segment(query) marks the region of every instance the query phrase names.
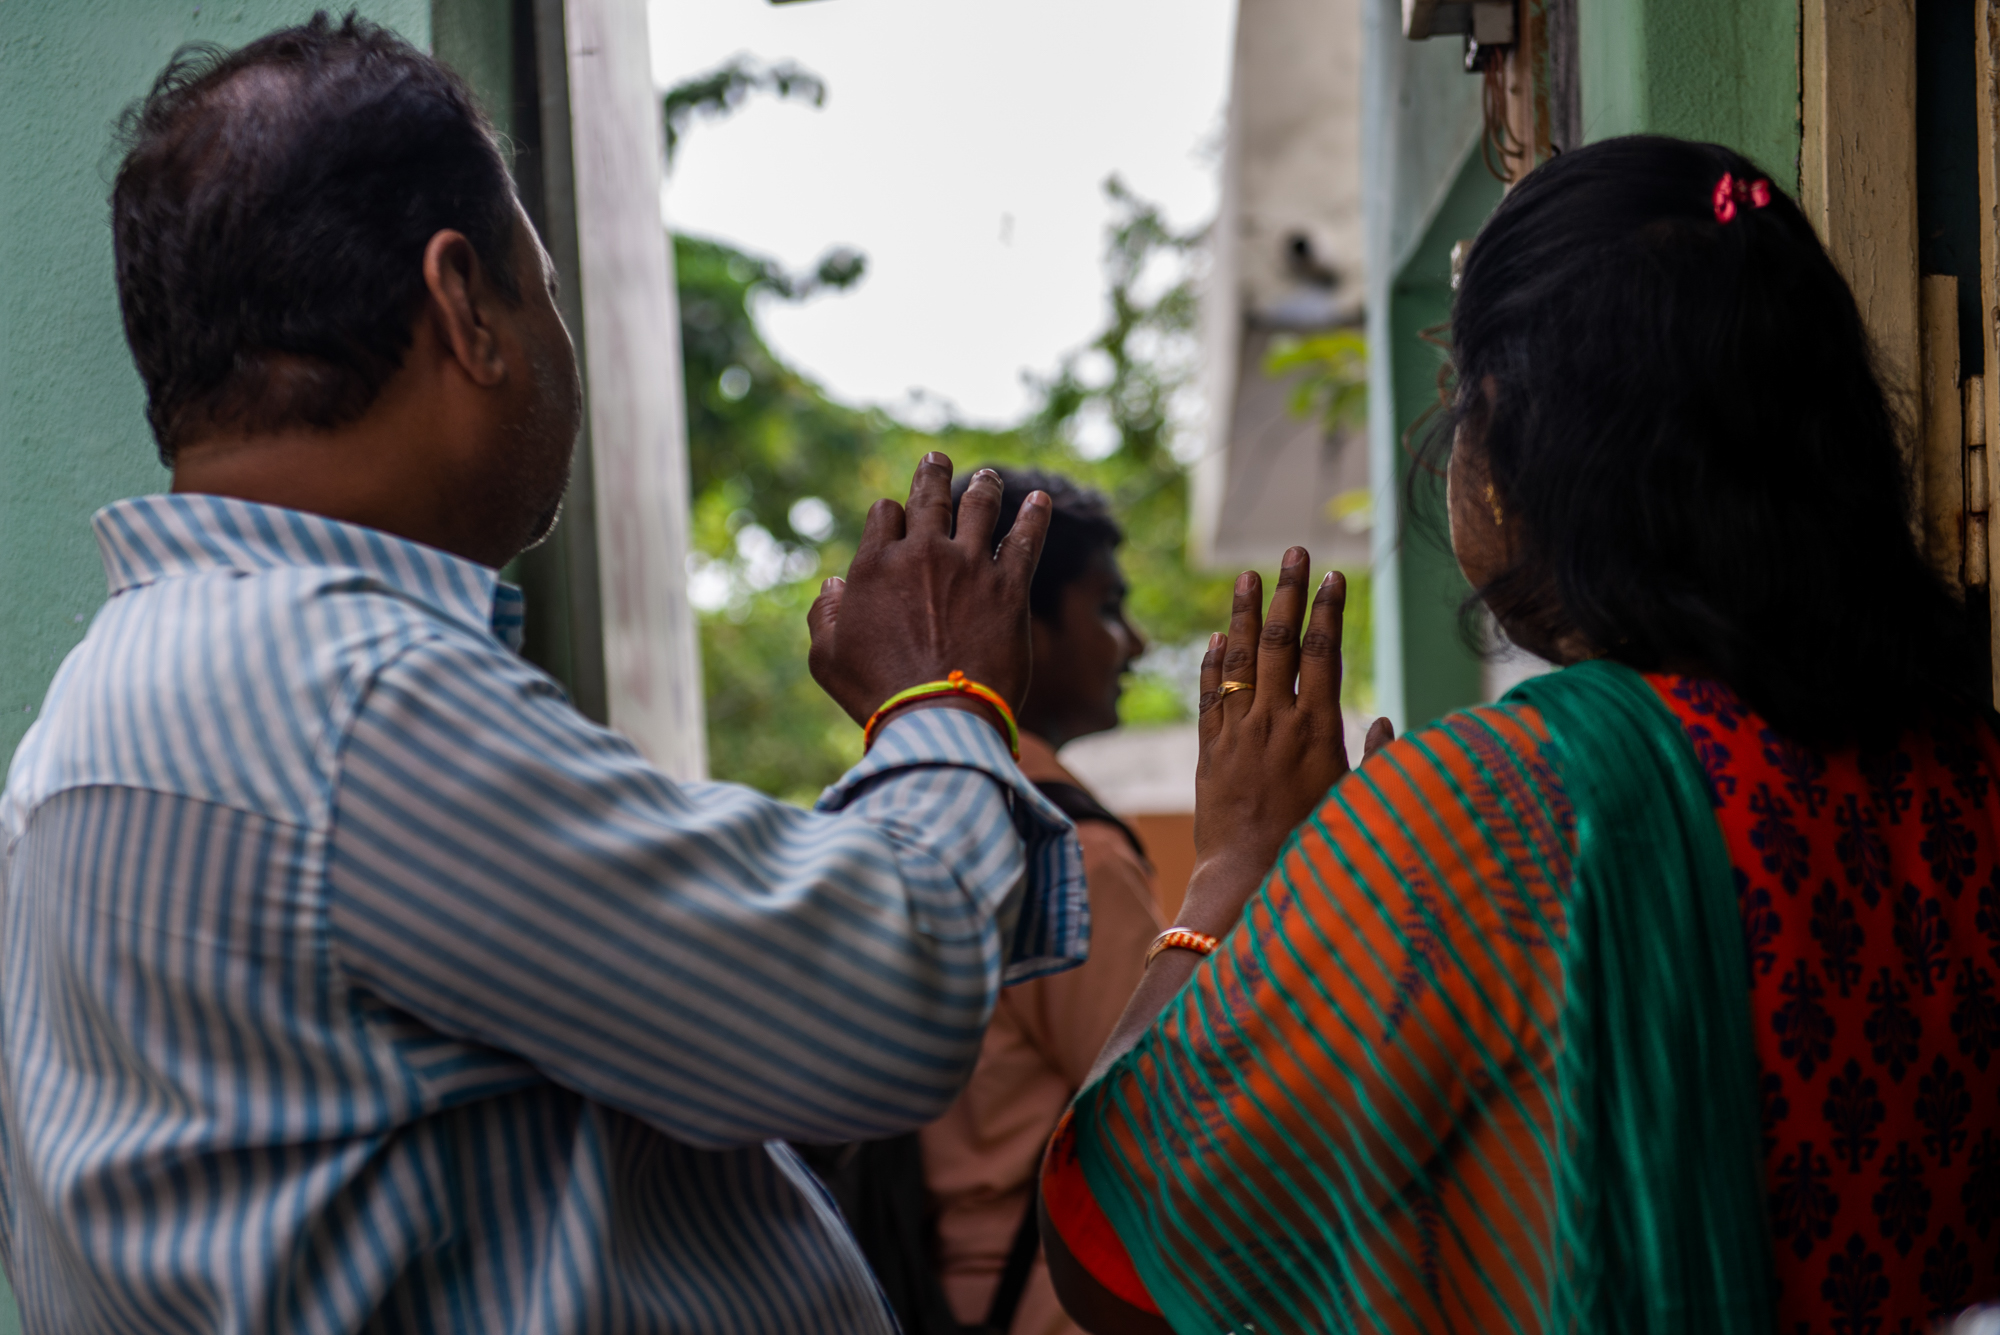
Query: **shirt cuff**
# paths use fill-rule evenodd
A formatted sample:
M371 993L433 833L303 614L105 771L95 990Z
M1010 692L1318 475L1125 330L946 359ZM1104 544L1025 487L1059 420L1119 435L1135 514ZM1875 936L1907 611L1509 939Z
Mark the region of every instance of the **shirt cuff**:
M956 765L991 776L1007 795L1013 824L1024 845L1026 883L1004 957L1002 981L1009 985L1075 967L1087 957L1091 920L1081 851L1072 823L1022 774L998 731L982 718L962 709L936 708L902 712L883 727L866 756L820 796L815 809L831 812L842 809L870 784L900 769Z

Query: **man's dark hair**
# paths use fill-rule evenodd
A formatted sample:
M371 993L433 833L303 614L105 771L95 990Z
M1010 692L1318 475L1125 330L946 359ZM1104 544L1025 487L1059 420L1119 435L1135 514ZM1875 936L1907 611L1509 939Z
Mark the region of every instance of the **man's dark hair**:
M190 438L219 426L259 432L290 427L331 428L361 417L402 362L425 291L421 257L435 232L452 228L466 235L491 280L511 300L520 296L510 265L514 210L511 182L494 134L468 89L452 72L386 29L349 15L337 24L322 11L305 24L271 33L232 53L208 46L183 47L119 126L125 152L111 197L117 279L126 333L148 394L148 416L164 463Z
M1044 491L1052 501L1050 526L1030 590L1031 614L1051 623L1059 618L1063 590L1087 571L1100 554L1108 553L1123 541L1123 532L1111 516L1109 503L1101 493L1081 486L1060 474L982 464L999 475L1004 483L1001 510L993 538L996 544L1010 530L1021 504L1032 491ZM954 510L970 483L974 468L953 481Z
M1569 634L1638 669L1699 670L1723 679L1784 735L1812 745L1876 740L1923 718L1970 713L1984 694L1973 624L1912 540L1897 410L1882 388L1856 301L1798 205L1773 185L1761 207L1747 194L1768 173L1724 146L1631 136L1573 149L1535 170L1511 191L1475 239L1461 277L1451 325L1458 400L1434 443L1445 454L1458 427L1481 448L1512 545L1513 564L1479 592L1526 647L1545 653ZM1746 188L1731 217L1718 218L1716 191L1725 178Z

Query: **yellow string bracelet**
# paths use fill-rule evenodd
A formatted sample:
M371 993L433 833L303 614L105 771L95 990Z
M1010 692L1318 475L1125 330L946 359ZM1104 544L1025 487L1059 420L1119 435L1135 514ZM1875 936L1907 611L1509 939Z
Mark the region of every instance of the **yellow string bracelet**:
M920 699L943 694L965 694L981 700L997 711L1004 723L1011 754L1017 762L1020 758L1019 730L1012 710L999 694L983 684L967 679L961 671L954 670L943 680L920 684L898 692L890 697L872 714L864 725L864 751L872 747L879 727L887 715L904 705Z
M1171 928L1160 934L1155 940L1145 956L1144 965L1149 966L1156 957L1165 950L1174 949L1188 950L1202 956L1208 956L1218 948L1220 941L1217 937L1183 928Z

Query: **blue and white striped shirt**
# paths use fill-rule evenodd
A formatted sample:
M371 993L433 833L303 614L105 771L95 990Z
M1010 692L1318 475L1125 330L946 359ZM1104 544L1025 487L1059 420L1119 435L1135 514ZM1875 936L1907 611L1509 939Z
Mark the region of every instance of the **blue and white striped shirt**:
M992 727L956 710L906 713L810 813L729 784L673 782L567 704L557 686L502 642L519 624L519 596L483 567L368 529L272 507L187 494L119 502L95 516L113 595L58 675L0 797L0 1246L29 1330L40 1332L889 1332L894 1322L831 1203L781 1140L838 1141L896 1133L941 1113L969 1070L1000 985L1081 959L1088 930L1080 858L1066 822L1020 775Z

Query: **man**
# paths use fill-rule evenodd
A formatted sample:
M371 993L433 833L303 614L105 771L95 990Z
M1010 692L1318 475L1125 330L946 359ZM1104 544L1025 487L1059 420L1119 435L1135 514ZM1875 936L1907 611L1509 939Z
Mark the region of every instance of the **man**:
M1123 536L1103 497L1057 475L997 469L1006 485L1001 509L1038 491L1052 498L1052 517L1030 593L1034 671L1020 714L1022 771L1078 822L1093 929L1090 958L1083 967L1009 988L1002 994L972 1078L946 1115L920 1132L924 1176L937 1221L937 1265L945 1300L957 1322L1027 1335L1076 1335L1081 1330L1063 1313L1040 1257L1027 1249L1041 1151L1062 1112L1081 1085L1144 972L1146 950L1164 927L1149 863L1138 841L1058 762L1056 750L1071 740L1117 727L1122 680L1146 645L1125 611L1126 586L1114 553Z
M549 263L513 197L491 132L453 76L381 28L318 18L229 55L175 63L133 115L112 202L121 307L175 495L118 502L95 517L113 595L57 678L0 799L6 918L0 968L0 1248L31 1331L890 1331L891 1319L838 1215L780 1139L841 1140L905 1130L938 1115L962 1083L1001 984L1080 959L1086 925L1074 838L1010 760L997 710L957 693L892 713L868 756L808 813L723 784L676 784L570 708L553 682L509 651L520 603L493 571L554 523L580 416L575 360L550 294ZM846 584L832 580L811 613L815 675L858 721L896 691L959 671L1018 702L1028 677L1027 591L1049 507L1032 497L996 551L999 480L975 478L953 528L949 461L931 456L903 506L877 504Z

